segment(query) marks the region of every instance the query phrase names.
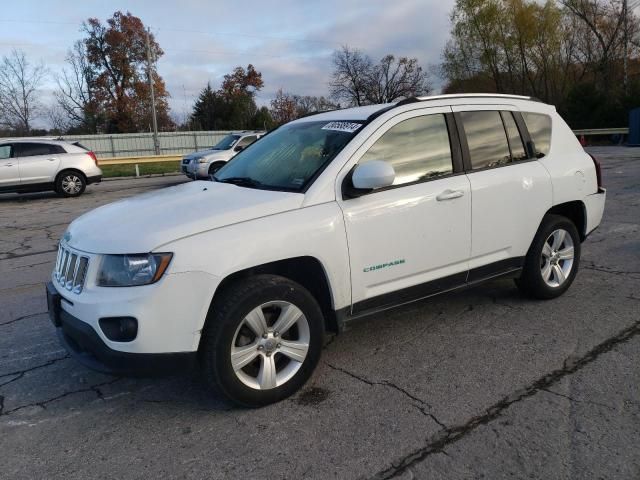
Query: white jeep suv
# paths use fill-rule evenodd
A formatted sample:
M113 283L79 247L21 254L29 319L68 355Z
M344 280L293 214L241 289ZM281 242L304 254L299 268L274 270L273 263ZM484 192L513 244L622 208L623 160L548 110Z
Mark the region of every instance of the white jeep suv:
M257 131L245 131L241 132L233 132L227 135L214 146L209 149L192 153L184 156L181 163L181 169L182 173L195 180L200 179L210 179L213 174L238 153L264 135L265 132Z
M57 263L47 290L50 315L66 348L84 364L105 372L146 374L199 363L207 381L226 397L246 406L259 406L285 398L303 386L319 360L324 331L342 331L351 321L403 304L501 276L511 276L524 294L548 300L566 292L577 274L582 242L601 222L605 200L598 163L587 154L553 107L525 97L493 95L444 95L322 113L286 124L245 149L215 174L215 182L193 182L105 205L74 220L61 240Z
M0 142L0 193L11 192L23 193L53 190L64 197L76 197L83 193L87 185L101 182L102 172L98 165L98 161L96 155L77 142L73 143L60 140L33 138L24 139L6 140Z

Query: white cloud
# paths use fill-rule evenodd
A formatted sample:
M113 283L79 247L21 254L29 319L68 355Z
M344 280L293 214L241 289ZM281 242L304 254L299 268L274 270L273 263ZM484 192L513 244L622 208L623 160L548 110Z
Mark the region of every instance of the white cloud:
M448 16L454 0L397 0L393 1L365 0L310 2L295 0L270 1L248 0L240 4L218 1L183 0L178 4L172 1L130 1L120 7L98 0L86 0L80 3L69 0L53 0L46 2L27 0L15 6L0 23L0 53L8 53L12 45L24 50L32 61L42 59L53 73L62 69L65 53L75 40L81 38L80 25L84 19L94 15L103 21L119 8L138 16L152 29L165 54L159 61L158 68L171 95L170 105L178 119L190 109L200 90L210 81L216 89L224 75L238 65L253 64L263 75L265 86L258 96L259 103L267 104L279 88L302 95L326 95L331 68L331 51L345 44L362 50L376 60L388 53L418 58L424 67L439 63L442 49L448 36L449 26ZM56 86L51 77L44 89L51 90ZM49 91L44 101L52 101Z

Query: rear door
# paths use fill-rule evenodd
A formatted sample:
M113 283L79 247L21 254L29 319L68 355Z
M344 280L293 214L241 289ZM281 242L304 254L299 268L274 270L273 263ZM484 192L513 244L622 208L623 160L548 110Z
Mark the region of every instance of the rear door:
M528 134L519 112L514 107L454 106L453 110L461 140L465 170L471 186L472 208L472 232L469 282L520 267L541 220L546 211L552 206L552 186L548 172L526 148Z
M19 162L20 174L22 184L36 184L53 182L60 163L60 156L67 153L60 145L43 143L20 142L14 144L15 152Z
M20 183L20 175L18 161L13 154L13 148L12 144L4 144L0 146L0 188L5 187L9 187L17 185Z

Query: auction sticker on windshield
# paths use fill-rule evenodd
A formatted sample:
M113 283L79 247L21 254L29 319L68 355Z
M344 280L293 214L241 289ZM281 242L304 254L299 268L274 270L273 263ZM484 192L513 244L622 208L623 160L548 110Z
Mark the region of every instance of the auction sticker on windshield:
M362 125L358 123L341 121L335 121L329 123L321 128L324 130L329 130L340 131L350 133L352 133L359 129Z

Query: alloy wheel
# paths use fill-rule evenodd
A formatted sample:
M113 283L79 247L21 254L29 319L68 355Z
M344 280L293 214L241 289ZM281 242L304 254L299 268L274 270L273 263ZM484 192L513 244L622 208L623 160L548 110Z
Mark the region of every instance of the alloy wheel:
M565 229L557 229L550 234L543 245L540 262L541 275L545 283L549 286L555 288L563 285L571 273L574 261L574 244L571 235Z
M310 330L308 320L300 309L293 304L285 301L271 301L256 307L247 314L238 327L232 340L231 353L231 365L238 379L248 387L258 390L267 390L281 386L291 379L301 367L308 353L310 340Z

